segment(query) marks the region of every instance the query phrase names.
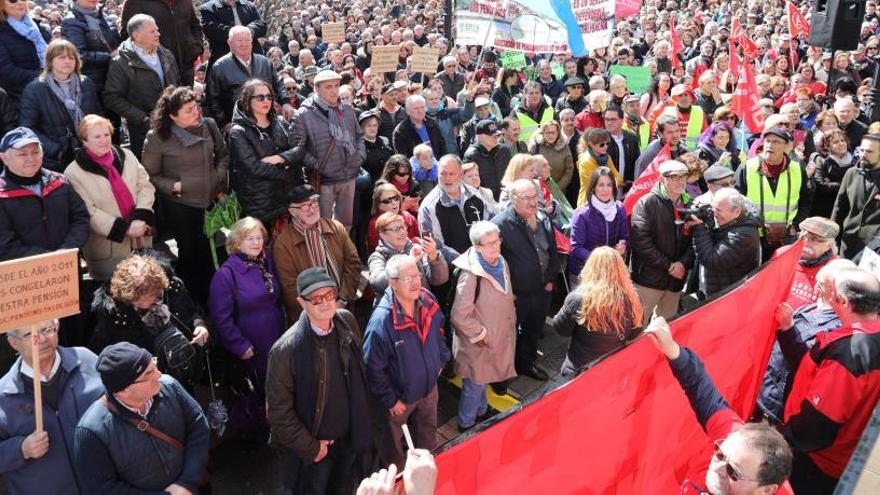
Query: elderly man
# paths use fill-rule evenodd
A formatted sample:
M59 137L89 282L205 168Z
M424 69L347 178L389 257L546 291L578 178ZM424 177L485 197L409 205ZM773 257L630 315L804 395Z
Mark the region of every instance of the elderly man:
M109 110L126 119L130 142L130 150L140 158L145 137L150 127L150 115L163 91L166 87L181 84L179 67L171 51L160 45L160 34L155 20L146 14L137 14L128 19L127 30L131 38L126 40L119 46L116 57L110 63L103 95L104 104Z
M418 217L420 230L423 235L431 235L443 253L446 260L450 263L471 246L467 229L477 220L488 220L491 215L489 208L484 202L476 190L466 185L463 181L462 163L457 155L449 154L441 157L438 166L438 187L434 187L424 198L419 207Z
M643 321L649 321L656 307L657 315L669 318L678 312L679 303L688 268L693 264L694 255L688 233L682 222L678 221L678 210L687 206L687 197L684 193L689 169L681 162L671 160L660 165L659 170L661 178L653 190L639 200L633 210L630 237L632 249L632 278L643 307Z
M575 115L583 111L587 106L587 101L584 96L586 83L582 78L575 76L565 80L564 85L566 93L557 100L555 104L555 112L558 114L566 109L570 109L574 111Z
M256 5L249 0L208 0L199 7L203 29L210 48L210 54L209 65L213 65L218 59L230 51L227 42L228 31L235 26L246 26L252 34L253 45L252 49L253 53L264 54L257 39L264 37L267 33L267 25L263 20Z
M198 402L173 378L160 372L152 355L144 349L127 342L120 342L104 349L98 358L96 368L104 385L105 395L89 407L77 425L73 447L77 476L84 493L95 494L128 493L167 493L173 495L192 495L197 493L208 460L210 433L207 421Z
M434 119L440 128L445 146L445 153L461 154L456 133L456 128L468 122L473 117L474 111L476 86L469 88L464 107L448 108L444 94L439 88L428 88L423 90L422 94L426 100L426 108L428 117Z
M306 69L315 65L315 61L314 56L310 49L304 48L299 51L298 62L293 71L294 77L301 82L305 82L305 73Z
M538 341L543 334L545 321L549 308L554 281L561 267L552 222L538 209L540 190L533 180L519 179L512 184L510 206L491 220L498 226L503 239L502 254L509 266L511 285L516 297L515 303L518 332L515 362L516 372L541 381L549 379L547 372L537 366Z
M797 369L784 412L784 423L780 430L792 447L795 456L791 482L796 493L810 494L831 493L842 474L880 398L880 353L878 349L880 297L880 281L867 270L851 269L841 271L834 276L834 294L829 302L842 323L840 328L818 335L812 349L800 340L796 332L792 332L791 308L783 306L779 311L780 331L777 336L781 349L792 369Z
M355 299L359 283L361 266L356 249L345 228L340 222L320 215L319 206L320 196L311 185L300 185L292 189L288 195L289 210L291 221L281 234L277 237L273 245L273 254L282 288L283 304L287 314L288 323L292 325L298 320L302 308L298 299L297 278L301 272L311 267L324 267L338 288L337 306L342 307Z
M321 217L338 219L348 230L352 225L356 179L366 156L363 132L358 122L356 110L350 105L340 102L339 95L341 76L331 70L322 70L315 78L315 93L304 101L295 114L291 127L291 139L294 144L296 160L302 160L307 170L320 179Z
M519 105L515 107L510 116L517 118L520 124L520 132L519 141L528 143L532 137L542 124L546 123L554 119L555 115L553 108L544 97L542 86L536 81L530 81L525 84L523 91L525 97Z
M7 342L20 356L0 381L0 467L9 493L80 493L72 453L66 446L73 445L75 427L86 408L103 394L103 387L95 367L97 356L84 347L58 347L58 320L49 320L33 325L28 329L16 329L7 333ZM40 377L44 411L49 419L44 424L45 430L38 433L34 430L34 372L32 367L35 358L39 361ZM35 357L32 341L35 337L39 341L38 351Z
M455 99L460 91L465 87L465 80L464 75L458 72L458 62L454 56L449 55L442 58L443 71L435 77L442 85L445 96L450 98Z
M587 129L592 128L605 129L604 115L608 102L608 93L603 90L592 90L588 96L588 106L581 112L576 115L575 124L576 129L582 133Z
M289 120L292 116L294 111L281 78L267 58L253 52L253 36L250 29L244 26L235 26L228 31L228 44L230 51L215 62L208 74L206 89L206 109L221 127L231 122L233 106L239 99L244 83L251 79L260 79L273 87L276 100L281 104L284 117Z
M427 144L431 146L435 158L443 156L445 149L442 133L436 121L427 116L425 98L420 95L410 95L406 100L406 110L407 118L398 124L392 133L392 143L396 152L410 158L414 148L419 144Z
M723 104L722 95L715 82L716 76L714 70L707 70L700 75L698 80L699 88L696 97L696 103L703 111L704 115L712 116L717 108Z
M685 143L688 149L697 149L697 140L707 126L706 115L701 107L694 105L695 98L692 90L683 84L678 84L672 88L670 93L672 105L658 105L649 118L648 121L656 121L663 115L675 116L679 122L681 135L685 137Z
M0 141L0 158L6 165L0 176L0 261L6 261L68 248L82 249L88 237L90 217L87 207L62 174L42 168L43 152L37 135L26 127L18 127L6 133Z
M372 445L368 395L359 328L352 313L336 307L338 286L323 267L312 267L301 272L297 278L297 300L304 310L294 325L279 338L270 351L266 381L266 402L272 442L290 451L285 485L294 493L306 495L331 493L350 494L354 488L356 459Z
M489 119L494 121L495 119L491 112L491 107L492 101L486 97L482 96L474 99L474 110L470 119L460 126L459 135L457 141L457 145L461 152L456 152L456 154L464 153L470 146L475 144L476 140L476 127L479 122Z
M204 52L202 27L192 0L169 0L160 2L153 0L127 0L122 7L122 14L120 23L122 27L121 35L123 39L133 35L130 23L131 19L138 15L146 15L153 19L157 27L156 35L161 34L161 43L173 56L180 74L180 84L191 85L194 79L194 62Z
M832 219L842 228L841 243L841 252L844 257L853 258L864 249L866 245L880 234L880 208L876 200L877 188L880 183L880 135L867 133L861 141L858 167L851 167L844 173L832 213Z
M551 104L555 105L557 101L564 89L562 81L557 80L552 71L552 67L548 59L544 59L538 62L537 66L539 74L538 82L542 87L543 93L551 98Z
M853 152L867 132L867 126L856 119L857 109L852 99L848 98L838 98L834 103L833 107L834 113L837 118L839 127L846 133L849 144L849 151Z
M818 271L829 262L839 257L835 253L835 239L839 233L839 226L834 221L820 217L809 217L800 224L799 238L803 241L803 248L799 263L795 268L795 273L790 292L786 300L793 308L797 309L805 305L816 303L820 293L816 278ZM778 256L785 252L790 247L786 246L776 252L773 257Z
M627 95L623 101L624 119L623 128L636 134L639 138L639 151L645 151L651 139L650 128L650 124L641 116L640 105L640 98L636 95Z
M714 219L714 228L710 228L698 217L692 215L686 223L691 230L694 249L700 266L699 283L701 289L706 296L711 297L727 288L746 276L760 265L761 256L759 229L763 224L749 212L746 206L746 198L733 188L722 188L714 193L711 202L711 206Z
M496 201L499 199L501 191L501 180L506 170L511 158L510 150L499 144L499 138L503 133L494 121L486 119L479 122L475 129L477 142L471 145L464 154L464 162L477 162L481 183L481 187L485 187L491 190Z
M442 331L445 319L434 296L422 286L422 277L415 258L409 255L394 255L386 263L389 285L369 319L364 340L364 356L370 390L382 409L387 411L392 443L384 449L385 462L401 466L404 459L402 425L408 423L415 431L413 442L416 448L432 450L436 443L438 394L437 378L451 356Z

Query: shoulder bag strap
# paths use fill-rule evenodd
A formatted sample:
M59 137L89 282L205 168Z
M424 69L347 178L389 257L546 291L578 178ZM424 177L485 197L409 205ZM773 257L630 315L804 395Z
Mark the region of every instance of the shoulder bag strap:
M116 406L106 398L106 394L99 399L113 414L122 418L142 432L145 432L166 443L179 451L184 451L184 447L182 443L174 438L157 429L144 419L135 419L134 417L122 415Z
M316 170L319 177L323 177L323 171L325 168L329 159L335 148L336 142L335 138L331 138L331 141L326 154L325 154L324 158L320 163Z

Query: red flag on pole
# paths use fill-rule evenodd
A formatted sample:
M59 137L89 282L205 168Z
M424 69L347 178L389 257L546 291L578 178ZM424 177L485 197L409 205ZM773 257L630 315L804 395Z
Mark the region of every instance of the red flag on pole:
M737 53L736 48L736 44L732 36L728 39L729 49L729 70L731 74L739 74L741 62Z
M744 121L752 133L758 133L762 131L764 127L764 115L759 102L758 90L756 85L753 65L749 63L742 63L740 70L739 78L731 106L731 110Z
M674 16L670 16L669 22L670 32L670 39L672 47L672 52L671 56L673 69L677 69L681 67L681 62L679 56L679 52L682 51L683 47L682 43L677 34L675 28Z
M731 39L743 49L743 54L745 58L750 59L758 58L759 55L757 47L753 41L749 39L738 20L733 20L731 27Z
M666 161L671 160L671 152L668 144L666 144L648 166L639 176L634 182L631 188L624 199L624 206L628 215L631 215L634 207L638 200L650 191L660 179L659 166Z
M789 33L793 39L794 38L803 35L808 37L810 33L810 26L804 15L800 11L791 1L787 1L787 9L789 24Z

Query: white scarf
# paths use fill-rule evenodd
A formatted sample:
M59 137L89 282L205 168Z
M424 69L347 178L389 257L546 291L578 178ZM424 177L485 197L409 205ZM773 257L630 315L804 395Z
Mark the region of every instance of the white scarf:
M593 194L590 199L590 205L601 213L607 222L611 222L615 219L617 212L617 205L615 200L610 200L606 203L601 201Z

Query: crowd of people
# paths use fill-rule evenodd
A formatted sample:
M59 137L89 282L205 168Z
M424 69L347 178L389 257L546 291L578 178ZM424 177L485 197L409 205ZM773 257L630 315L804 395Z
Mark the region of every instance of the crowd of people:
M84 315L11 331L6 339L20 357L0 382L0 471L10 493L209 493L211 432L228 419L230 431L267 441L287 455L284 486L295 494L391 493L399 466L407 493L433 493L440 375L462 378L456 425L462 433L494 414L487 394L504 394L515 376L544 382L557 373L571 375L647 333L671 366L716 451L682 483L682 493L832 493L880 396L880 281L854 263L880 249L880 126L866 110L880 53L880 14L869 0L856 51L830 54L789 33L785 2L645 0L637 17L616 20L611 44L578 58L566 53L525 53L526 68L506 66L499 48L457 44L442 2L410 0L304 2L300 0L130 0L119 3L0 0L0 262L73 247L80 252ZM738 418L715 389L697 354L675 343L666 321L683 310L683 296L701 300L722 294L799 240L803 245L790 295L776 313L779 329L754 418ZM731 70L731 48L755 71L765 126L752 130L731 104L740 74ZM232 403L225 419L194 398L219 354ZM562 368L549 370L538 359L548 329L570 339ZM646 91L634 92L613 66L647 66L653 79ZM400 48L396 72L373 71L372 50L387 44ZM34 361L39 360L46 430L34 431ZM415 47L438 48L436 73L411 70ZM630 209L622 203L646 170L660 176ZM760 56L746 58L730 39L733 22L739 23ZM216 237L205 220L230 204L238 213ZM344 22L344 42L327 42L321 34L329 22Z

